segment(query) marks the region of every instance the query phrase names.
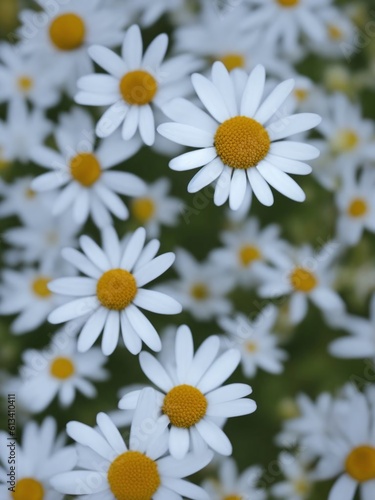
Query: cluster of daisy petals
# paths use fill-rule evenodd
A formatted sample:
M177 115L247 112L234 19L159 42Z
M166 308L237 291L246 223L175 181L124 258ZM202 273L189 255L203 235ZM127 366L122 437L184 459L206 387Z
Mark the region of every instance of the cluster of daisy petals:
M364 15L359 6L337 7L332 0L252 0L216 2L177 0L35 0L31 9L20 9L18 29L0 44L0 104L4 104L5 118L0 124L0 218L6 219L0 292L0 315L13 317L8 329L16 336L60 325L40 350L40 341L23 351L17 377L5 372L1 394L17 394L17 418L24 421L22 439L17 446L17 474L12 484L7 454L8 432L0 431L0 498L6 500L61 500L65 494L89 500L265 500L269 496L290 500L308 500L315 482L335 478L328 500L353 500L358 489L361 500L375 499L375 391L369 383L362 392L353 384L347 384L334 396L324 392L314 401L303 393L294 401L284 401L285 421L275 443L284 449L277 462L284 480L269 476L256 464L239 473L232 456L233 445L224 428L229 418L249 416L257 409L249 384L227 381L240 366L243 378L252 379L261 371L278 376L289 358L285 345L298 326L317 310L325 327L348 333L329 342L328 353L339 358L375 359L375 293L370 300L369 318L352 315L340 289L339 272L346 255L375 232L375 122L363 117L358 92L372 85L372 73L353 75L344 64L358 53L356 22ZM57 434L57 422L49 415L39 424L29 419L50 409L56 400L63 410L73 406L78 392L86 398L101 398L100 383L111 379L111 355L117 350L124 366L124 381L130 355L136 356L145 381L142 385L127 385L119 391L118 410L97 413L95 426L69 420L65 433ZM304 221L282 227L276 223L265 225L252 213L263 204L277 221L280 196L311 206L318 245L302 241L294 245L282 235L304 232ZM204 210L212 202L221 230L202 261L182 244L194 240L196 223L208 228ZM297 65L312 55L328 64L319 83L298 72ZM364 299L374 290L374 269L362 268L363 279L348 283ZM195 337L188 325L159 327L167 317L180 314L204 325ZM205 479L199 486L185 478L196 473L206 474L208 466L217 468L217 480ZM332 230L329 237L320 233L321 191ZM183 200L173 195L186 172L193 171ZM146 44L150 26L158 29L166 20L172 35L161 33ZM305 192L293 177L311 174L316 183ZM287 200L291 222L298 209ZM248 305L236 306L237 290ZM180 227L185 239L169 237ZM211 321L220 333L206 334ZM156 159L166 166L158 173ZM172 240L179 246L168 252ZM66 445L67 435L76 443Z

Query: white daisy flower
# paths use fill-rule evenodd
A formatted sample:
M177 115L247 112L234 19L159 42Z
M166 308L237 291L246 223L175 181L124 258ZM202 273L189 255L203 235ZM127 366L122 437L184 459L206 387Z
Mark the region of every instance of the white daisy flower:
M62 500L64 496L50 486L50 478L56 474L71 471L77 463L77 455L73 446L64 446L63 436L56 436L56 421L51 417L46 417L39 427L34 421L27 422L24 428L22 442L16 445L14 465L8 462L11 448L6 447L14 442L5 431L0 431L0 445L2 452L0 456L0 497L4 500ZM10 466L15 467L16 475L15 487L8 482L12 478L7 474L11 472ZM9 449L9 456L5 451Z
M270 225L261 230L258 218L250 217L242 226L221 233L220 238L225 248L214 249L210 254L210 259L223 269L227 269L231 274L235 276L238 283L247 288L253 285L256 277L254 270L254 265L259 262L271 262L277 258L279 253L285 249L285 242L280 239L280 228L275 224Z
M164 106L163 112L178 123L166 123L159 126L158 131L166 137L175 142L198 149L175 158L169 164L171 169L181 171L195 169L203 166L190 182L188 188L188 192L195 193L216 180L214 201L217 206L223 205L229 197L230 208L237 211L243 203L248 183L260 202L268 206L273 205L273 195L268 183L287 197L301 202L306 198L302 190L286 173L307 174L311 172L311 167L300 161L315 158L319 155L318 149L306 144L281 140L289 136L312 128L320 122L319 115L303 113L277 119L277 111L293 90L294 84L293 79L280 83L261 105L265 81L265 71L262 65L257 66L248 78L236 78L236 74L245 76L242 72L233 72L230 76L222 63L216 62L212 68L212 81L199 74L193 74L192 81L196 92L209 114L184 99L176 99Z
M114 8L108 9L98 0L65 0L51 8L46 0L35 0L41 10L38 14L33 10L23 9L20 14L21 26L18 33L20 38L20 48L27 56L31 55L43 60L48 64L50 71L59 77L61 86L73 95L76 90L76 82L79 77L93 70L93 65L87 53L87 48L94 44L99 44L108 47L114 47L120 45L123 35L123 29L127 22L126 16L118 15L119 10Z
M139 149L141 145L139 138L134 138L126 143L116 134L102 141L96 149L94 140L92 118L83 110L76 108L72 113L63 116L55 134L59 152L43 146L33 149L32 158L34 162L48 170L48 172L37 177L32 184L32 189L44 192L63 187L54 201L52 209L52 215L59 215L72 207L74 219L78 225L84 223L91 214L96 225L100 228L112 223L112 214L123 220L129 217L128 209L118 195L136 196L143 195L146 191L146 185L137 175L127 172L109 170L114 166L132 157Z
M209 495L210 500L239 500L243 499L262 500L266 500L266 492L258 487L257 484L262 474L261 468L256 466L249 467L239 475L235 461L231 458L225 458L222 462L219 468L219 480L213 479L206 480L202 485Z
M134 354L140 353L143 342L154 351L159 351L161 347L160 338L154 327L139 309L140 308L159 314L176 314L182 311L181 305L174 299L160 292L144 289L143 287L164 273L174 263L175 255L171 252L155 257L159 248L159 243L156 239L145 245L146 233L143 228L137 229L122 250L119 240L113 227L109 226L102 231L103 250L89 236L81 236L80 245L84 254L68 247L62 251L63 257L88 277L72 277L55 280L49 284L49 289L56 293L78 298L58 308L50 314L48 320L54 324L62 323L86 315L87 319L79 335L78 342L78 352L84 352L91 348L103 330L102 349L105 355L112 354L118 343L120 331L127 349Z
M76 391L81 393L88 398L93 398L97 396L97 391L92 382L107 380L109 373L102 367L107 359L99 348L95 348L84 354L76 352L76 339L68 336L64 330L55 334L49 346L45 349L40 351L33 349L25 350L22 355L24 365L19 369L23 382L18 395L24 407L33 412L38 413L46 409L57 395L61 407L67 408L73 404Z
M256 410L255 401L246 398L252 391L251 387L245 384L230 384L222 387L223 382L234 372L240 361L239 349L231 349L219 356L220 340L214 335L204 341L195 354L192 334L189 328L183 324L177 331L175 349L175 360L165 367L149 353L143 351L140 355L141 368L149 379L159 388L157 392L157 403L160 414L167 416L170 426L168 440L169 451L174 458L182 459L190 449L201 452L208 446L221 455L231 455L232 446L228 438L216 422L216 418L225 418L250 414ZM134 409L141 394L139 391L133 391L124 396L119 403L120 409Z
M130 208L131 214L138 223L143 225L150 237L159 237L161 226L173 227L177 225L179 216L182 212L184 204L180 199L170 196L171 183L169 179L165 178L159 178L156 182L147 185L147 192L144 196L136 197L132 200Z
M141 31L137 25L133 25L127 30L122 47L122 58L105 47L97 45L90 47L88 51L91 58L109 74L90 74L79 79L77 84L80 90L74 99L79 104L94 106L110 106L97 123L96 130L98 137L107 137L122 125L122 136L124 140L130 140L138 130L144 143L150 146L155 142L155 123L153 109L153 105L160 107L168 100L182 93L186 86L184 80L187 74L196 69L196 62L189 56L178 56L163 63L168 44L168 36L164 34L157 35L143 55L143 45Z
M4 42L0 47L0 102L7 102L16 99L24 99L29 101L37 107L42 108L49 108L57 104L60 99L60 93L57 87L58 83L58 79L54 73L37 57L25 57L20 51L17 46L13 46Z
M299 456L293 455L287 452L282 452L279 457L278 463L282 472L286 479L271 486L272 495L276 498L280 498L286 500L306 500L309 498L313 484L313 480L307 470L307 463Z
M16 99L10 102L7 113L7 121L5 122L0 120L0 142L1 158L8 163L16 161L23 163L27 163L31 157L31 151L36 147L42 144L46 138L52 131L52 123L47 120L40 109L35 109L29 112L25 101Z
M229 314L233 308L230 300L225 296L234 288L235 282L234 277L228 270L218 273L218 267L210 262L198 263L190 253L183 249L177 249L175 268L179 275L179 279L164 284L160 286L160 290L177 298L182 305L184 310L189 311L196 319L203 320L209 320L220 314Z
M371 358L375 358L375 294L373 294L370 303L369 319L361 317L347 314L343 315L335 321L335 326L348 332L350 335L336 339L329 346L329 352L334 356L347 359L357 358L362 359Z
M273 267L260 263L256 268L256 272L261 284L258 289L259 295L264 298L273 298L288 295L290 299L289 306L289 315L291 324L298 324L303 320L307 313L309 298L324 314L341 313L345 310L345 304L339 295L333 288L335 273L332 263L337 254L338 248L337 243L329 242L319 252L315 252L310 246L306 245L296 249L290 248L288 252L278 258Z
M260 312L255 320L252 321L243 314L236 314L234 318L222 317L217 321L226 334L225 343L228 347L236 347L240 349L243 372L246 377L255 377L258 368L273 374L280 374L283 370L283 363L287 358L287 353L278 347L279 340L273 330L278 314L278 310L274 305L269 305Z
M358 181L353 176L345 178L342 188L336 193L336 203L339 210L339 216L337 220L337 238L343 243L347 245L356 245L360 240L365 229L373 233L375 232L375 173L369 169L363 171Z
M169 14L179 10L184 6L185 0L155 0L151 3L147 0L130 0L130 8L134 10L139 17L140 15L140 24L143 26L148 27L155 23L161 16L165 14Z
M2 281L0 284L0 295L1 299L0 308L0 315L11 315L18 314L18 316L12 323L10 327L11 331L15 334L22 334L35 330L45 322L49 313L65 300L55 294L47 287L52 279L61 276L61 268L51 268L42 263L38 269L31 268L27 268L17 271L5 268L2 272Z
M57 475L50 481L55 489L66 494L85 495L84 499L118 500L129 499L180 500L184 497L196 500L209 500L208 495L199 487L183 479L205 467L212 460L212 454L208 451L199 455L188 454L184 460L178 461L167 454L166 420L155 421L153 417L155 394L151 388L142 391L132 423L128 447L110 418L104 412L97 415L97 430L79 422L68 422L67 433L80 444L90 448L91 453L87 457L83 466L85 470L78 470Z

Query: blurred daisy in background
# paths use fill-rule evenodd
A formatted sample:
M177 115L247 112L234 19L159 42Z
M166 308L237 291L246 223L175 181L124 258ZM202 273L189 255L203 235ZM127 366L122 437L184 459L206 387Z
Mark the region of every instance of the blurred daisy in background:
M30 349L23 351L22 356L24 364L20 369L20 373L23 383L18 393L20 399L23 406L33 413L38 413L45 410L57 395L60 405L64 408L71 406L74 401L76 392L81 392L86 398L93 398L97 396L97 390L92 382L104 381L109 378L109 374L103 367L107 359L97 347L84 354L76 352L76 339L69 337L68 333L63 330L54 335L49 346L41 351Z
M130 205L130 211L133 218L146 229L148 235L152 238L160 236L161 226L173 227L177 225L179 217L183 210L184 204L180 199L170 196L171 182L168 178L163 177L151 184L147 184L147 193L139 197L134 197Z
M272 495L276 498L280 498L286 500L307 500L310 496L314 482L310 474L307 469L308 465L308 462L298 455L293 455L287 452L282 452L279 456L278 462L282 473L286 479L271 486Z
M127 141L133 137L138 130L144 143L149 146L155 142L155 122L153 110L154 105L161 107L164 103L172 98L185 93L188 86L187 75L198 67L192 56L178 56L163 62L168 46L168 37L165 33L158 35L151 43L143 54L143 47L142 36L139 26L133 25L127 31L122 46L122 57L100 45L95 45L89 48L90 57L109 74L90 74L79 79L77 84L80 91L76 95L75 99L78 104L93 106L110 106L98 122L96 128L96 134L101 138L109 136L122 125L122 138Z
M181 10L184 5L185 0L155 0L151 3L147 0L131 0L128 2L130 8L133 9L136 15L139 16L139 21L142 26L148 27L156 22L162 15Z
M56 436L57 425L53 417L46 417L39 427L35 421L28 421L24 428L21 442L16 444L16 478L15 493L9 490L9 472L8 455L0 453L0 495L3 500L33 499L63 500L63 495L57 492L50 484L51 477L59 473L64 473L73 469L77 462L77 455L74 446L64 446L64 435ZM5 431L0 431L0 446L3 451L10 450L7 446L11 443L9 436Z
M278 308L272 305L271 304L258 313L258 316L252 321L243 314L237 313L233 319L228 317L223 317L218 320L219 325L225 333L224 343L226 348L231 347L236 347L240 349L242 366L243 372L246 377L255 377L258 368L273 374L281 374L284 368L283 365L288 356L285 350L278 347L279 341L277 336L273 331L278 315Z
M113 227L109 226L102 231L103 250L90 237L83 235L79 240L83 253L71 248L63 249L62 256L86 276L61 278L50 283L48 288L55 293L78 298L54 310L47 319L54 324L62 323L85 315L85 323L78 337L78 352L85 352L91 348L103 330L102 350L105 355L111 355L118 344L120 332L127 348L133 354L139 353L143 342L154 351L161 350L161 341L156 330L139 308L160 314L176 314L182 311L181 305L173 298L160 292L142 288L161 275L172 266L176 256L171 252L156 256L159 246L157 241L156 249L153 241L145 245L146 233L143 228L137 229L126 244L125 249L121 249L117 233Z
M156 401L160 415L167 415L170 426L168 440L168 448L172 456L178 459L184 458L190 450L201 453L208 447L222 455L231 455L232 446L227 436L216 423L218 419L250 414L256 410L256 404L253 400L246 398L253 391L248 384L236 384L222 385L236 369L240 361L240 353L238 349L230 349L219 356L220 340L215 336L208 337L194 354L193 338L189 328L184 325L177 329L175 349L175 368L171 362L166 368L154 357L145 351L140 354L140 365L147 378L158 387ZM126 410L135 408L142 392L134 391L125 395L119 402L119 408Z
M37 177L32 184L32 189L43 192L63 188L56 196L52 208L52 215L60 215L72 207L74 220L78 224L83 224L91 214L95 224L100 228L112 223L112 214L123 220L129 217L129 211L118 194L130 196L138 196L146 193L146 184L137 176L128 172L109 170L114 166L132 157L139 149L141 145L140 139L136 137L126 143L116 134L109 138L102 141L96 149L95 144L94 127L91 115L76 107L70 114L62 115L60 124L55 132L55 136L59 152L44 146L35 147L32 152L32 161L50 171Z
M242 499L263 500L267 498L265 491L257 486L262 474L262 469L256 465L248 468L239 474L235 461L231 458L225 458L220 465L218 473L218 479L208 479L204 481L202 485L209 495L210 500L238 500Z
M289 177L288 173L305 175L311 172L311 167L301 161L314 159L319 155L319 151L314 147L304 143L281 140L290 136L314 128L321 120L317 114L303 113L279 118L277 112L294 88L294 80L287 80L277 86L261 105L266 77L264 67L259 64L239 87L221 62L215 62L212 68L211 81L200 74L193 74L192 81L196 92L209 114L185 99L173 100L163 108L164 113L177 123L166 123L159 126L158 131L167 138L177 143L196 148L200 148L172 159L169 165L172 170L182 171L201 168L188 185L188 192L195 193L216 180L214 202L217 206L223 205L229 198L229 205L232 210L239 210L244 200L248 183L260 202L267 206L272 205L274 200L269 184L284 195L296 201L302 202L305 198L305 194L295 181Z
M153 389L145 389L141 394L133 419L130 431L129 448L125 443L120 433L106 413L98 413L97 418L97 430L79 422L73 421L68 423L67 432L70 437L85 447L90 447L90 452L80 470L56 475L50 482L59 491L66 494L83 495L88 499L118 500L127 498L158 500L182 500L182 496L195 500L209 500L208 495L199 487L182 479L204 468L212 460L212 453L207 450L199 455L187 454L183 460L178 461L167 454L166 419L155 421L154 416L155 395ZM151 430L142 433L140 438L140 430L144 428L145 421L152 425Z

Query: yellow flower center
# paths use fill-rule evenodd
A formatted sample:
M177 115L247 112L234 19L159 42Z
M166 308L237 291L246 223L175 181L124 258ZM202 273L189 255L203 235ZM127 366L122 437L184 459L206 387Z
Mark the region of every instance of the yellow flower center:
M248 341L246 344L246 350L251 353L255 353L258 349L258 345L256 343L252 341Z
M137 451L127 451L116 458L110 465L107 476L108 481L112 493L117 500L150 500L158 489L161 483L157 465L152 459Z
M225 500L243 500L243 497L238 495L232 494L234 495L227 495L222 499Z
M259 162L265 158L269 151L270 147L270 139L267 131L260 123L248 117L242 116L237 116L224 121L218 128L215 135L214 142L218 155L224 164L237 169L245 169L256 166Z
M294 7L299 4L300 0L276 0L278 4L282 6L283 7L288 7L286 8Z
M354 130L350 129L344 129L339 131L337 135L333 138L332 144L332 148L335 153L348 152L352 151L358 146L359 142L359 138L357 134Z
M346 459L345 466L346 472L355 480L359 482L363 482L375 479L375 448L367 445L363 445L355 448L350 452Z
M173 426L181 428L189 428L199 422L206 414L208 404L204 395L196 388L189 385L184 384L182 385L176 386L168 392L164 399L162 408L162 412L168 416L170 421Z
M82 18L74 13L66 13L56 17L51 23L49 30L50 39L56 48L63 51L71 51L81 47L84 42L86 33L86 27Z
M209 290L207 286L203 283L195 283L191 288L190 292L192 297L197 300L203 300L208 298L209 294Z
M343 37L343 33L341 29L335 25L329 24L327 29L329 38L334 41L338 41L342 40Z
M44 298L42 299L49 298L52 294L52 293L48 288L48 283L52 280L48 277L42 276L40 276L33 281L32 286L32 292L40 298Z
M297 494L302 496L306 496L309 493L310 489L310 483L305 479L301 478L296 480L293 482L294 489Z
M243 267L248 267L251 263L252 265L253 261L258 260L261 258L261 254L258 248L252 245L245 245L239 249L239 258L240 262Z
M155 212L155 205L152 199L148 198L139 198L132 201L132 211L135 218L142 222L146 222L151 219Z
M50 372L53 377L63 380L70 378L75 372L75 368L73 362L69 358L63 357L57 357L52 361L50 368Z
M16 482L15 490L12 494L12 498L15 500L43 500L44 496L44 489L42 484L38 481L32 478L23 478Z
M308 90L300 88L298 88L294 90L294 95L297 100L297 101L302 102L306 101L307 97L308 99L309 94Z
M158 84L155 78L149 73L143 70L135 70L124 75L120 82L120 91L123 98L128 104L141 106L150 103L154 97L158 89Z
M21 92L28 93L33 87L34 83L32 78L25 75L26 76L20 76L17 81L17 83L18 87Z
M101 174L101 167L95 155L88 153L80 153L71 159L70 164L70 171L73 178L82 185L86 187L90 187L100 178Z
M235 53L229 53L225 55L220 57L219 59L224 65L228 71L232 71L233 69L240 68L244 68L246 63L245 57L241 54Z
M297 267L290 275L290 281L294 289L301 292L307 293L316 287L317 283L317 279L314 274L310 271L306 269L301 267Z
M367 204L365 200L361 198L356 198L351 201L351 202L348 208L348 213L351 217L356 218L357 218L361 217L367 213L368 209L368 208Z
M34 199L36 196L36 192L30 188L27 188L24 193L26 198L30 199Z
M117 310L119 311L124 309L132 302L136 295L137 289L136 281L132 274L125 270L121 269L113 269L104 273L98 281L97 286L97 296L102 305L108 309L113 310Z

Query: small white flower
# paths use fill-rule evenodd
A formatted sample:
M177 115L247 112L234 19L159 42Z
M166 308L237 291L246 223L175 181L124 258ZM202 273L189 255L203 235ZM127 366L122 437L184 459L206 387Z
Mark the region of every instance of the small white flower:
M169 165L173 170L184 171L202 167L189 183L188 192L195 193L216 180L214 203L219 206L224 204L229 198L229 205L232 210L238 210L243 203L248 185L262 204L269 206L273 204L274 199L269 184L286 196L296 201L304 202L305 194L295 181L291 179L287 173L303 175L311 173L311 167L302 161L316 158L320 152L314 147L304 143L282 140L290 136L315 127L321 120L318 115L306 113L279 117L278 110L293 90L294 80L287 80L277 86L262 103L265 81L265 71L263 66L259 65L251 72L250 76L239 70L230 74L221 62L217 62L213 64L211 80L199 74L192 75L192 82L196 92L209 114L185 99L176 99L164 106L163 112L178 123L166 123L159 126L158 131L167 138L177 143L196 148L200 148L172 159Z
M283 474L286 480L277 483L271 487L271 492L274 497L286 500L306 500L309 496L311 492L313 483L311 476L307 471L308 463L299 456L296 456L286 452L282 452L279 457L278 463Z
M228 336L224 339L229 347L236 347L240 349L243 372L246 377L254 377L258 368L273 374L280 374L283 370L283 363L287 357L287 353L278 347L278 338L272 331L278 315L278 309L274 306L270 305L262 310L254 321L250 321L244 314L236 314L234 319L227 317L220 318L218 322L220 326Z
M39 427L34 421L27 422L24 429L22 443L17 444L15 457L16 463L16 480L15 493L11 492L8 484L10 467L6 453L0 453L0 496L2 500L31 499L62 500L64 496L50 486L50 478L56 474L71 471L77 463L77 455L73 446L64 446L63 436L56 436L56 421L51 417L46 417ZM8 434L0 430L0 448L5 451L10 443Z
M43 146L32 149L32 160L49 171L37 177L32 184L32 189L43 192L52 190L62 187L53 203L52 214L59 215L73 206L73 215L76 223L81 224L91 215L96 225L101 228L112 223L111 213L124 221L129 215L128 209L118 195L137 196L144 194L146 190L146 185L137 175L127 172L109 170L114 166L132 157L140 148L141 142L138 138L134 138L125 144L117 134L102 141L96 149L93 133L93 123L91 117L83 110L76 108L72 113L62 116L60 125L57 129L55 134L59 152Z
M139 131L141 137L145 144L152 145L155 140L155 125L153 105L160 107L167 101L183 92L186 85L183 81L186 75L196 67L194 60L189 56L178 56L163 63L168 44L168 36L164 34L157 35L143 55L143 45L141 31L137 25L133 25L127 31L122 46L122 58L105 47L95 45L89 48L89 54L92 59L109 74L90 74L79 79L77 85L80 90L75 98L76 103L93 106L110 106L97 123L96 130L98 137L107 137L122 125L122 136L124 140L129 140Z
M242 499L261 500L266 500L266 492L262 489L258 488L257 484L262 474L261 468L256 466L249 467L239 474L235 461L231 458L225 458L222 462L219 469L219 482L215 479L209 479L205 481L202 486L210 496L210 500L238 500Z
M219 356L220 341L218 337L212 336L206 339L195 353L192 334L189 328L183 324L177 331L175 349L175 359L165 366L147 352L140 353L140 365L145 374L159 389L157 393L157 404L160 414L166 416L170 425L168 441L169 450L172 456L181 459L191 450L201 453L208 446L221 455L231 455L232 446L228 438L217 424L217 419L250 414L256 410L255 401L246 398L252 391L251 387L245 384L236 384L222 385L234 371L240 362L240 353L238 349L230 349ZM120 409L134 409L140 396L140 391L133 391L124 396L119 403Z
M110 226L102 231L103 250L92 239L85 235L80 237L80 245L84 253L70 248L63 249L62 255L65 259L87 276L62 278L49 284L49 288L56 293L78 298L58 308L49 315L49 321L54 324L62 323L85 315L86 320L78 339L78 352L84 352L91 348L103 330L102 349L104 354L111 355L118 344L120 331L126 346L131 353L136 354L140 352L143 342L156 352L161 349L160 338L154 327L139 309L140 308L161 314L176 314L181 312L181 305L174 299L160 292L144 289L144 286L163 274L173 264L175 257L171 252L155 257L159 248L159 242L155 239L145 245L146 233L143 228L137 229L122 249L114 227Z
M199 487L182 479L204 468L212 460L212 454L208 450L198 455L189 454L179 462L167 454L167 442L166 419L154 420L155 394L152 389L144 389L141 394L132 422L128 447L112 421L105 413L98 413L97 418L97 430L79 422L69 422L67 426L67 434L80 444L91 449L82 465L83 469L57 475L50 481L55 489L66 494L85 495L85 499L117 500L121 499L182 500L182 496L195 500L209 500L208 495Z

